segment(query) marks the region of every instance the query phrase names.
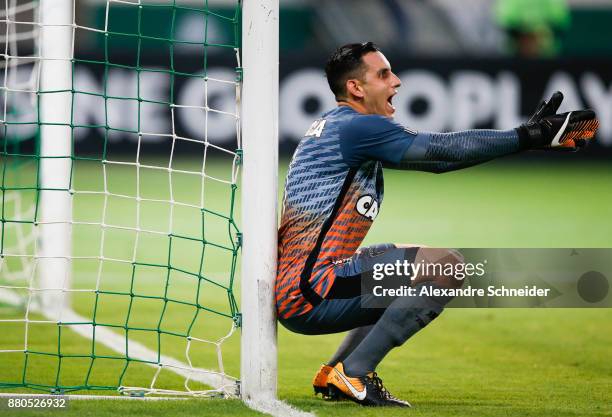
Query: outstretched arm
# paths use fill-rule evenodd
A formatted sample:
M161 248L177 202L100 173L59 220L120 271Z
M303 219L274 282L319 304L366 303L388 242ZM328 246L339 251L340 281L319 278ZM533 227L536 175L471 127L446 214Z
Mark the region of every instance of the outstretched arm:
M341 133L341 148L346 161L351 165L357 166L368 160L379 160L386 167L397 169L426 171L440 173L464 168L488 161L497 157L514 153L525 148L524 142L519 137L518 130L472 130L449 133L414 132L389 119L376 115L358 116Z
M498 157L514 153L527 148L521 142L516 129L506 131L498 130L472 130L448 133L431 133L421 132L416 134L398 162L384 161L384 166L397 169L414 170L441 173L473 166Z
M527 123L511 130L469 130L460 132L442 133L414 132L389 119L376 115L365 115L354 118L340 133L340 145L345 161L355 167L368 160L379 160L387 167L409 170L417 170L440 173L464 168L482 163L498 157L530 149L577 149L583 146L594 136L599 124L593 111L583 110L560 114L555 114L563 98L562 93L555 93L548 102L544 101Z

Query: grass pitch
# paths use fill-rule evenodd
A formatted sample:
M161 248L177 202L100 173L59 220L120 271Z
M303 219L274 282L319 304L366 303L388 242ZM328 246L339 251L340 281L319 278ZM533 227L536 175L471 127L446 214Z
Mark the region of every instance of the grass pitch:
M318 416L399 416L612 416L612 347L612 311L603 309L449 309L437 320L387 357L377 371L393 394L411 401L415 408L407 410L363 408L348 402L333 403L314 398L310 381L321 362L328 359L342 339L342 335L304 336L293 334L279 326L279 394L282 399L301 409L315 412ZM553 162L536 159L521 164L507 158L463 171L439 175L411 172L385 171L385 199L378 218L365 243L395 242L454 247L612 247L612 170L604 163L582 163L565 154ZM73 401L64 415L96 416L127 415L243 416L258 414L237 401L191 400L174 402ZM224 360L230 375L237 375L239 339L236 334L224 348ZM3 354L0 358L0 380L14 377L20 361ZM83 262L75 268L75 281L87 285L95 275L93 269ZM84 230L79 237L82 251L98 251L98 237ZM107 320L126 320L121 301L108 303ZM23 345L22 334L5 330L2 345ZM144 367L129 375L134 383L147 384L151 372ZM213 255L209 273L223 280L223 262ZM88 216L98 203L75 203L76 215ZM136 318L141 320L160 315L153 304L144 306ZM41 330L32 341L54 348L53 337ZM134 222L128 207L116 207L117 221ZM94 182L99 173L82 165L80 176ZM168 353L180 358L184 353L183 346L167 344ZM186 248L178 260L192 268L192 253ZM152 208L151 219L167 220L167 212ZM131 180L130 174L117 172L118 182L127 187ZM201 352L194 356L204 366L209 361L211 352ZM184 319L178 311L167 324L178 327ZM222 332L228 322L220 321L206 331ZM75 349L87 342L73 335L68 337ZM84 316L89 312L88 302L74 303ZM176 288L178 296L190 292L189 283ZM77 379L82 370L77 366L65 377ZM181 378L167 375L168 384L180 386ZM191 189L188 184L177 191L189 198ZM19 415L48 415L53 411L24 412ZM227 304L213 299L211 303L221 310ZM0 311L4 318L14 313L4 306ZM124 285L123 279L109 280L109 285ZM219 188L217 202L225 201L224 191ZM37 372L47 373L42 365ZM187 232L190 225L182 224Z

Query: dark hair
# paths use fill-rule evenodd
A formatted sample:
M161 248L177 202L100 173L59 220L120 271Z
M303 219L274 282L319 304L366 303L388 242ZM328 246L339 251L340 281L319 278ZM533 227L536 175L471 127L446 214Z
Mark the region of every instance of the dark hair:
M325 71L328 83L337 100L345 99L347 94L346 87L346 81L352 78L360 78L364 69L362 58L366 53L381 51L373 42L365 42L363 43L357 43L347 44L340 47L332 54L326 64Z

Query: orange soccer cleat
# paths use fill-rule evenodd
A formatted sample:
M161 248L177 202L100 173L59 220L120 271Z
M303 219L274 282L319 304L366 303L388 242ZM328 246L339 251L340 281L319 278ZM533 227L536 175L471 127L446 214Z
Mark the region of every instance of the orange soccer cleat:
M382 381L375 372L369 374L365 376L353 377L347 375L344 370L344 366L340 361L333 369L328 379L329 383L330 392L336 393L338 396L346 398L365 406L383 406L412 407L409 403L393 396L383 385Z

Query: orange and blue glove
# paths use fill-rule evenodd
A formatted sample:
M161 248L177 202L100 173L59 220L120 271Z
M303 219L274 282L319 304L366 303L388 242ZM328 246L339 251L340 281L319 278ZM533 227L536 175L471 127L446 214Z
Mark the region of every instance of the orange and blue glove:
M593 110L579 110L560 114L556 113L563 99L562 93L556 91L548 101L543 101L538 107L535 112L526 123L517 128L522 149L540 149L577 150L587 145L593 138L600 124Z

